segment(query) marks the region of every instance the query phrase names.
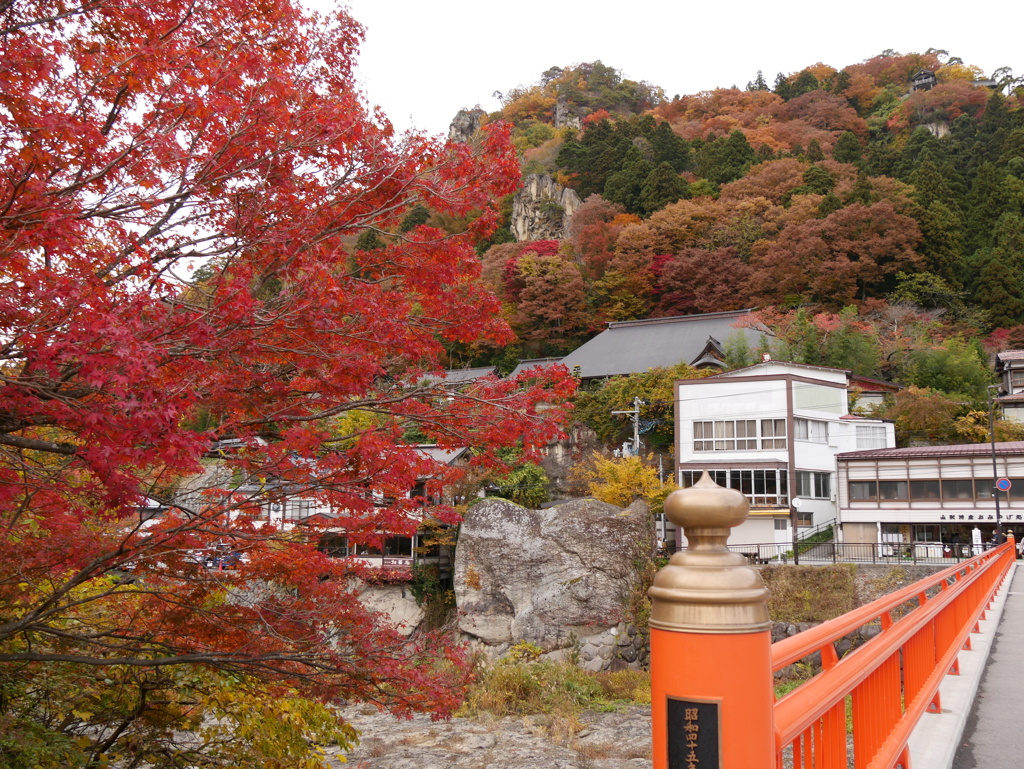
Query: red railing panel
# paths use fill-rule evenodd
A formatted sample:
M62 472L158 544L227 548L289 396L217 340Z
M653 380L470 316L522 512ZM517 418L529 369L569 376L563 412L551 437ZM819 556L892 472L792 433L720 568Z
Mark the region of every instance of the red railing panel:
M914 726L935 699L943 677L954 667L960 650L988 606L1016 556L1010 543L944 570L913 585L772 646L773 672L817 652L822 652L823 671L775 703L777 766L781 766L783 751L792 755L794 769L846 769L848 762L845 703L848 696L852 699L853 757L855 769L886 769L910 763L906 745ZM853 631L878 620L882 632L840 660L835 659L834 642ZM917 605L893 622L893 612L911 601Z

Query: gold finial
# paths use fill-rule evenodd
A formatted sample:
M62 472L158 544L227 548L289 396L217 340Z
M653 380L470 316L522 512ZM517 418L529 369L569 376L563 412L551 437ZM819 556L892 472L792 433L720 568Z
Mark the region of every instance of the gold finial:
M749 507L746 497L736 490L723 488L712 481L706 472L693 487L672 492L665 501L665 511L671 521L684 529L688 548L673 555L668 565L659 571L649 592L652 602L651 627L666 630L705 633L744 633L761 631L771 627L766 604L768 591L757 571L750 567L743 555L729 551L726 545L731 528L742 523L748 517Z

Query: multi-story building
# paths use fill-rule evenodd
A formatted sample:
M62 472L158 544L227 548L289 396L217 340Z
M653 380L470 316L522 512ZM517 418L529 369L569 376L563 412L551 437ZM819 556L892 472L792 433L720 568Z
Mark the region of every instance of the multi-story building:
M891 448L843 453L837 456L839 521L842 540L846 543L877 543L886 547L919 548L920 543L928 543L946 555L957 546L991 542L998 523L1004 531L1013 530L1018 537L1024 534L1024 442L1001 443Z
M862 449L894 447L896 443L892 423L849 414L850 371L767 360L759 364L698 379L677 381L675 387L677 482L684 487L693 484L706 470L718 484L741 491L751 503L750 519L732 533L730 544L792 542L794 520L798 526L820 526L836 520L836 454Z

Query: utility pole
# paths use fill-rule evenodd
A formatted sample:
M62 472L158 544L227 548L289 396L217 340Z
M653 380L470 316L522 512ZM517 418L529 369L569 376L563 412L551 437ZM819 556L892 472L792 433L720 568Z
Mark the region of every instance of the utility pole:
M639 418L641 405L648 405L648 401L644 400L637 396L633 400L633 409L622 411L612 411L611 414L623 414L630 415L632 421L633 427L632 456L640 456L640 420Z

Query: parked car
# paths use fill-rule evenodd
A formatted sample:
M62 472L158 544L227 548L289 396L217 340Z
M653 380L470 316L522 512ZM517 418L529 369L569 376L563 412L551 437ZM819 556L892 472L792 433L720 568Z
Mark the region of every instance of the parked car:
M206 551L203 563L206 568L217 570L235 570L248 561L248 557L243 553L239 551L230 549L230 546L220 544Z

